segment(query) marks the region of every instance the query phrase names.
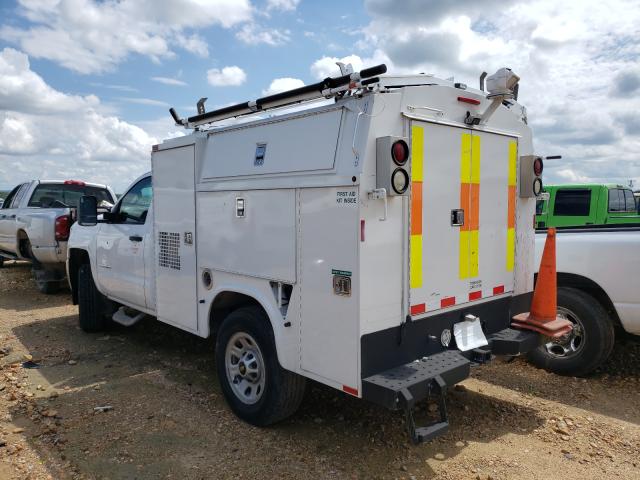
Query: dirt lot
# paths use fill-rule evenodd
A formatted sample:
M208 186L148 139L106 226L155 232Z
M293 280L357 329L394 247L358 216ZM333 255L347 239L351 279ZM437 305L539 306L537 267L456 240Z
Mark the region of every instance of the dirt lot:
M71 305L68 292L46 297L35 290L26 264L8 263L0 272L0 479L139 478L203 479L216 478L306 478L571 479L640 478L640 344L621 340L612 359L600 372L588 380L558 377L533 368L519 359L511 363L498 362L473 370L473 377L449 392L448 400L452 425L448 434L431 443L413 447L407 440L401 416L316 384L310 386L300 411L291 419L271 429L256 429L237 420L228 410L219 390L213 364L211 343L153 321L100 334L84 334L77 326L77 308ZM40 368L28 369L21 365L30 355ZM97 413L95 407L111 407Z

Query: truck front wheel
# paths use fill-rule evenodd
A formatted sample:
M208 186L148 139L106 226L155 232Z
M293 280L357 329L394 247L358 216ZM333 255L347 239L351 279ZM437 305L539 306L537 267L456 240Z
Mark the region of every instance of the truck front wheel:
M607 360L614 346L614 329L612 321L609 315L603 307L594 297L583 291L574 288L564 287L558 287L558 314L574 323L574 330L569 334L558 339L546 339L544 344L529 354L528 358L534 365L560 375L577 376L583 376L590 373Z
M305 381L304 377L283 369L278 362L274 337L269 320L263 310L257 307L244 307L230 313L223 322L218 332L215 353L217 373L225 399L235 414L246 422L258 426L270 425L292 415L298 408L304 395Z
M89 264L82 264L78 271L78 295L79 317L79 324L82 330L86 332L95 332L103 330L106 324L103 312L103 296L97 289L94 282Z

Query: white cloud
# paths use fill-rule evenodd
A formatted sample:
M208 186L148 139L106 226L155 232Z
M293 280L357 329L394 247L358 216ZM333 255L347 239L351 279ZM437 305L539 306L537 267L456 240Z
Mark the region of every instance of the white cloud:
M45 83L41 77L31 70L28 57L23 53L11 48L4 48L0 54L0 110L17 111L28 113L48 114L71 111L96 106L100 103L96 96L81 96L64 94L55 90Z
M290 31L288 30L268 29L254 23L250 23L244 25L236 34L237 39L249 45L266 44L272 46L278 46L287 43L290 39Z
M207 78L210 85L215 86L238 86L243 84L246 80L246 74L243 69L237 66L227 66L221 69L214 68L207 71Z
M177 44L184 49L196 55L204 58L208 57L209 53L208 46L207 42L200 36L196 34L189 35L185 35L181 33L177 33L175 37Z
M267 9L270 10L291 11L295 10L300 2L300 0L267 0Z
M503 66L508 66L521 76L519 99L527 108L534 135L534 145L539 154L563 154L563 159L546 165L545 177L548 182L583 180L625 182L629 178L640 179L640 161L637 154L640 146L637 93L640 89L640 74L637 68L640 50L637 40L637 26L640 21L640 10L633 0L566 2L561 7L553 0L526 2L522 0L477 2L470 0L447 2L432 0L398 2L394 0L366 0L365 6L372 19L362 31L362 39L355 44L360 57L371 56L374 61L364 60L364 67L385 61L391 74L426 72L446 78L453 75L458 80L473 86L478 85L478 75L484 70L490 73ZM325 57L312 64L312 75L317 78L336 74L337 68L331 70L335 57Z
M39 2L28 0L19 0L18 14L30 21L31 25L27 27L4 26L0 28L0 39L19 45L21 49L33 57L51 60L67 68L83 74L98 73L111 70L131 54L145 55L155 61L176 56L171 46L175 45L201 56L209 54L206 42L199 36L187 30L218 26L229 28L251 20L252 8L249 0L124 0L117 2L105 2L94 0L66 0Z
M158 100L146 98L134 97L119 97L118 100L126 102L135 104L151 106L164 107L168 108L170 105L166 102Z
M137 176L150 169L150 149L158 140L139 127L104 113L98 97L92 96L81 96L64 93L52 88L37 74L31 70L28 57L23 53L6 47L0 53L0 165L2 172L0 179L0 188L10 188L19 182L35 178L79 178L113 185L120 192ZM167 126L172 125L168 114L166 118Z
M336 62L341 62L347 64L352 64L354 71L360 71L363 67L363 62L360 56L356 55L350 55L342 58L325 56L314 62L311 67L310 70L313 77L319 80L340 75L340 70Z
M290 90L301 87L305 85L303 81L299 79L295 78L287 77L282 78L277 78L272 81L267 89L263 90L262 93L263 96L271 95L285 91Z
M176 86L185 86L189 85L185 82L181 80L173 78L167 77L155 76L157 77L151 77L151 80L160 83L167 85Z

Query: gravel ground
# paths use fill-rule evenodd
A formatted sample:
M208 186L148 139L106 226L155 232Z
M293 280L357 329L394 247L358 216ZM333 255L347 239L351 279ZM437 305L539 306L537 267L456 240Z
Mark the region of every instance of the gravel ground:
M77 307L71 306L68 291L48 297L37 292L30 278L28 264L8 262L0 272L0 479L208 479L212 478L417 479L640 479L640 343L621 339L610 361L590 379L562 378L534 368L519 359L509 363L497 361L473 371L472 377L449 392L450 433L430 443L413 447L408 441L401 416L321 385L311 384L299 413L273 428L259 429L242 423L227 409L218 386L213 364L212 342L148 320L129 329L120 328L101 334L85 334L77 326ZM28 359L40 366L30 370L21 366ZM427 404L418 416L429 415Z

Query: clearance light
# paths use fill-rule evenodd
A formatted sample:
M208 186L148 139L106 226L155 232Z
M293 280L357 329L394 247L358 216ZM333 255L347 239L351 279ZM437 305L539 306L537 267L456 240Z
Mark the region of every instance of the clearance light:
M457 100L461 102L470 104L475 105L480 105L481 101L473 98L459 96L458 95Z

